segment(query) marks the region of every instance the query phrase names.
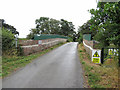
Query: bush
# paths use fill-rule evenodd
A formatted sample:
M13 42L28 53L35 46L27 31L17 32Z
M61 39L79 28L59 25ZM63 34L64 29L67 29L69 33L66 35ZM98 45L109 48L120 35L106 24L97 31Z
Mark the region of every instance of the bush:
M24 54L22 53L24 53L22 48L19 46L17 49L17 55L19 56L23 56Z
M85 62L82 62L82 64L85 64Z
M14 46L13 40L14 42L14 36L11 31L9 31L6 29L2 29L2 50L4 51L8 50L12 47Z
M73 39L72 38L68 38L67 42L73 42Z
M16 55L17 53L17 51L15 47L15 42L14 44L15 40L14 34L12 34L12 32L8 30L3 28L2 31L2 53L6 55Z

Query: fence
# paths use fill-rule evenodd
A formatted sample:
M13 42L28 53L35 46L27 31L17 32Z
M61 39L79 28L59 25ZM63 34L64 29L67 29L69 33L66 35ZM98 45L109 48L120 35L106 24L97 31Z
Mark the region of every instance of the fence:
M83 39L83 44L87 53L89 54L92 59L92 54L93 46L93 42L91 42L87 40Z
M59 38L68 39L68 37L60 35L48 34L39 34L41 35L36 35L34 36L34 40L38 40L51 39Z
M94 47L98 44L99 44L99 42L92 40L91 39L91 34L84 34L83 37L83 44L87 53L89 54L92 62L98 64L102 63L101 62L101 56L100 58L101 54L101 50Z
M88 33L88 36L86 33L83 37L83 44L87 53L90 55L91 59L93 62L98 62L97 64L98 64L102 63L103 65L103 62L107 59L105 58L110 58L110 59L114 56L115 57L116 56L119 61L118 60L119 64L120 67L120 49L118 48L105 48L97 49L96 46L97 44L98 46L99 42L92 40L91 41L91 37ZM97 53L96 57L94 57L94 53L95 55ZM99 57L97 57L98 54ZM97 60L95 61L92 60ZM111 56L110 54L111 52ZM99 62L97 61L99 60Z
M108 60L111 60L113 57L118 63L120 67L120 49L118 48L102 48L101 55L101 60L103 64L106 60L110 59Z

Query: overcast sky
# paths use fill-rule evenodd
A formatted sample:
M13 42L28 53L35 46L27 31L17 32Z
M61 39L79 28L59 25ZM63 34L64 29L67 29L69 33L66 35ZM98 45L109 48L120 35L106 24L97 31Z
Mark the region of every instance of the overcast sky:
M78 26L80 26L87 22L87 20L89 20L91 16L91 14L87 11L93 8L96 9L97 5L96 0L0 0L0 19L4 19L6 22L6 23L11 25L15 27L20 34L19 36L20 38L24 38L31 32L29 31L31 28L35 28L35 20L41 17L47 17L59 20L62 19L64 19L71 22L75 25L76 30L74 31L77 31Z

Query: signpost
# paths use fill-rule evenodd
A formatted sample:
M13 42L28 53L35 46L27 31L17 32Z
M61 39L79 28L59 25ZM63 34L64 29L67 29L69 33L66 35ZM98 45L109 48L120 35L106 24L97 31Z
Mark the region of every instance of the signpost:
M92 53L92 62L96 64L101 64L101 50L94 50L93 48Z
M113 49L108 49L108 53L110 56L113 55Z
M110 56L114 55L118 56L118 49L108 49L108 55L110 55Z
M118 55L119 49L114 49L114 55L118 56L119 54Z
M119 59L118 64L119 62L119 68L120 66L120 48L102 48L101 55L101 63L103 64L105 56L106 54L106 58L108 54L109 56L110 60L112 56L118 56L118 61ZM109 52L105 53L105 49L109 50L107 51Z
M40 40L39 39L38 44L42 44L42 40Z

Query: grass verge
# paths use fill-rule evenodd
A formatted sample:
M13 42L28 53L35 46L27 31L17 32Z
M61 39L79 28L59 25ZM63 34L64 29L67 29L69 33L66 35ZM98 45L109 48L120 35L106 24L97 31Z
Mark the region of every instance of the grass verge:
M116 66L117 62L118 61L111 60L113 61L107 60L103 63L105 64L99 65L97 65L91 62L90 56L87 54L84 48L83 44L79 44L78 47L78 51L80 59L84 73L84 77L87 85L87 88L118 88L118 67Z
M14 71L15 71L20 68L23 67L29 63L30 63L36 58L42 55L43 55L48 52L66 43L60 43L56 45L42 51L42 52L29 55L30 56L12 56L14 57L4 56L2 58L2 75L1 73L2 78L3 78L8 75Z

